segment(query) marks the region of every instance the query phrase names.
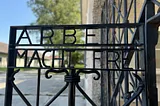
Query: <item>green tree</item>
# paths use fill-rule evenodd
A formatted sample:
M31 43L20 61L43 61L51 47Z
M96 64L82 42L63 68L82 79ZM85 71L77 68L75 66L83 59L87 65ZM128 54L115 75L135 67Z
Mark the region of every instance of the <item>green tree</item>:
M80 0L30 0L27 2L29 7L30 7L37 18L36 22L35 22L32 24L39 25L58 25L75 24L80 24L81 20L80 11ZM74 65L83 59L83 54L76 51L72 53L72 61ZM61 43L62 41L62 31L58 31L58 30L54 32L56 36L54 37L53 38L54 43ZM82 37L82 33L79 29L76 35L77 35L77 43L83 43ZM50 35L50 32L46 32L45 36ZM68 41L73 40L68 38L68 39L65 40ZM46 44L50 42L46 40L45 42Z
M31 7L32 10L36 17L37 17L36 24L46 25L50 25L67 24L79 24L80 22L80 0L29 0L28 2L28 6Z

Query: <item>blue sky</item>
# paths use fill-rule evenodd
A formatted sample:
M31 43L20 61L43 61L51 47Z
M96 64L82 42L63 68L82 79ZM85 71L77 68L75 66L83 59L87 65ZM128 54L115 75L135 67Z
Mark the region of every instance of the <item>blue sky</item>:
M28 25L36 20L36 18L31 10L32 9L27 6L27 1L29 0L2 0L0 3L0 42L8 43L9 37L9 32L10 26L23 25Z

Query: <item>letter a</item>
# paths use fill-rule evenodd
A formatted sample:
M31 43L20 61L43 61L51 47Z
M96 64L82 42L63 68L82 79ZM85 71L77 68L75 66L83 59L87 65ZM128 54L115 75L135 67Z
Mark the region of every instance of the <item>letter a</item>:
M24 29L21 34L17 42L17 44L19 44L22 38L23 39L28 39L30 45L31 44L32 44L31 40L28 33L26 29ZM26 37L23 36L25 32L26 36Z

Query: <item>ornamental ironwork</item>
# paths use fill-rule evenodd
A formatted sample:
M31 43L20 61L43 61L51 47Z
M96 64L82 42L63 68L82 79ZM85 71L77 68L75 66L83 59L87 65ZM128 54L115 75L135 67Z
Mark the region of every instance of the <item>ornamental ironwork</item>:
M93 78L97 81L100 77L100 71L123 71L121 72L130 71L145 71L145 66L140 68L127 67L127 61L126 54L132 51L136 51L139 55L141 54L145 55L144 48L145 48L144 43L144 38L141 39L141 42L134 44L118 43L114 44L110 43L101 43L94 41L90 42L89 39L103 39L102 36L98 36L99 38L93 33L89 33L89 30L100 30L102 31L110 29L115 30L113 31L120 30L126 28L129 30L133 28L140 31L143 31L143 24L97 24L93 25L68 25L46 26L15 26L11 27L10 39L9 50L9 57L7 86L6 99L6 104L11 104L8 98L12 95L8 90L14 88L15 90L26 104L26 105L30 106L32 105L23 94L23 93L17 86L14 81L15 80L14 76L23 68L37 69L38 73L37 95L37 99L36 104L39 104L39 94L40 89L39 85L40 81L41 69L45 69L45 77L48 79L52 77L49 73L53 72L54 73L65 73L65 77L64 75L66 85L45 105L48 106L69 86L68 97L68 106L75 106L75 89L77 88L90 103L94 106L96 105L79 85L80 79L80 73L89 74L95 73L98 76ZM77 51L84 54L87 53L93 54L89 57L92 58L92 66L88 67L87 66L82 68L74 66L72 58L72 54ZM137 89L137 94L133 94L137 97L142 90L144 85L142 79L136 74L132 74L139 80L140 84ZM85 42L77 42L77 30L83 30L82 36L84 36ZM45 60L47 56L47 52L52 55L51 62L53 64L47 64ZM39 37L39 41L35 42L32 41L32 36L35 36L35 30ZM24 60L23 65L16 64L17 62L16 58L23 58ZM107 59L107 63L104 68L100 61L103 61L102 55ZM55 43L53 38L57 36L61 36L61 42ZM54 60L56 59L59 61L59 65L55 66ZM36 61L38 65L34 66L32 65L33 61ZM60 35L56 35L56 31L60 31L61 33ZM135 99L128 101L127 104L133 101ZM56 54L58 54L58 58L54 58ZM46 37L47 32L51 32ZM142 59L138 61L146 62ZM48 44L45 43L46 40L48 40ZM98 66L96 61L100 62ZM66 40L69 39L69 41ZM114 56L114 58L111 57ZM106 35L107 37L107 32ZM145 35L140 35L143 36Z
M20 72L22 68L36 69L38 73L37 85L36 105L39 106L40 84L40 78L42 69L45 70L45 78L49 79L54 76L49 73L65 73L64 78L65 84L60 91L47 102L45 106L51 105L66 88L69 87L68 94L68 106L75 106L75 89L79 90L84 97L88 100L91 105L98 106L86 93L79 84L81 76L81 73L98 75L92 78L98 81L101 77L101 98L101 105L114 106L121 105L128 106L132 103L143 106L147 106L152 105L157 106L157 96L155 75L156 77L155 68L155 62L151 60L155 59L155 51L156 39L158 35L158 30L160 13L155 14L154 5L160 6L159 2L155 0L145 0L141 13L138 20L136 16L136 0L131 0L130 6L127 6L127 0L118 0L118 3L113 0L105 2L102 12L102 24L80 25L56 25L50 26L46 25L42 26L12 26L10 29L9 52L8 59L8 66L6 83L5 106L12 106L12 100L13 88L17 93L28 106L33 106L28 100L23 93L15 83L15 76ZM74 63L73 54L76 52L89 55L90 61L90 65L86 65L86 57L82 62L86 67L76 67ZM132 24L128 19L132 6L135 7L133 12L134 16ZM17 58L24 59L23 64L17 64ZM52 55L50 64L45 61L48 59L48 54ZM77 42L80 34L84 42ZM38 41L33 41L32 36L38 36ZM60 37L60 41L56 41L56 37ZM34 61L36 61L37 65L33 65ZM56 66L55 60L59 61ZM95 32L102 32L99 34L93 32Z

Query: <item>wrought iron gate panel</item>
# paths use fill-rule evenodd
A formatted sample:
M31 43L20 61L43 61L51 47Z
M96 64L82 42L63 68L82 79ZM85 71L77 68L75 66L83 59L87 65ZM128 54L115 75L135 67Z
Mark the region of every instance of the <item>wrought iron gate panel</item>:
M140 69L145 66L145 71L136 71L132 74L134 72L129 71L123 72L125 71L114 71L102 72L102 77L101 83L103 85L107 84L107 88L102 86L102 105L107 103L107 106L121 106L124 102L124 106L128 106L129 102L133 101L131 105L140 106L151 106L153 105L158 106L157 94L156 85L156 75L155 62L147 58L155 58L155 46L157 42L156 40L158 35L157 33L160 21L160 11L159 13L160 6L160 2L156 0L144 0L140 1L134 0L106 0L103 7L102 11L102 15L101 22L104 24L109 24L114 23L112 24L127 23L145 23L140 29L127 27L122 30L115 30L115 28L110 28L106 29L101 32L102 39L101 41L103 45L103 43L112 44L134 44L132 45L140 44L146 42L144 46L145 50L140 52L134 51L135 50L129 51L124 51L125 62L121 61L115 64L108 63L109 58L115 59L115 54L103 56L103 53L101 57L107 57L103 62L103 66L101 67L106 67L107 64L111 64L111 67L116 67L119 63L125 64L127 68L133 67L136 69ZM135 77L135 75L138 75L142 78ZM153 38L150 37L150 34L153 34ZM151 44L151 42L155 42L155 44ZM149 61L152 61L152 66L151 64ZM156 8L158 8L156 12L155 11ZM152 73L151 70L155 70ZM139 81L143 81L140 84ZM152 95L151 92L155 92ZM140 91L134 89L136 88ZM154 51L151 53L149 52ZM136 96L134 95L139 94Z
M6 83L5 106L12 106L12 98L13 88L15 90L25 103L28 106L32 105L25 96L15 83L15 75L20 72L22 68L36 69L38 74L37 81L37 85L36 106L39 106L40 87L41 69L45 69L45 77L49 79L53 76L49 73L65 73L64 79L66 83L62 89L44 105L48 106L53 103L56 98L69 86L68 97L68 106L75 106L75 92L76 88L80 91L85 98L89 101L92 106L97 106L85 92L79 85L80 79L80 73L89 74L94 74L98 75L92 79L99 80L101 76L102 85L107 86L107 88L102 86L102 105L113 106L128 106L132 103L133 104L144 106L152 105L156 106L157 104L156 92L156 87L151 83L155 83L155 62L151 63L149 56L155 58L154 54L157 34L157 28L159 24L160 13L154 14L154 5L160 6L159 2L155 0L145 0L142 9L141 13L137 19L137 7L136 0L129 0L131 1L123 0L106 0L102 13L102 24L82 25L66 25L44 26L12 26L10 29L9 52L8 59L8 67ZM84 53L85 52L90 52L92 60L92 66L82 68L73 66L72 53L76 51ZM82 34L86 39L85 43L79 42L77 40L77 34L79 30L83 30L86 34ZM45 57L47 53L51 53L53 57L52 58L52 64L50 65L45 62ZM51 38L56 37L57 31L61 32L60 36L62 40L61 39L61 43L58 43ZM34 34L35 30L39 36L39 41L35 43L31 38ZM55 66L54 61L55 52L59 53L58 59L59 63L59 66ZM89 30L93 30L102 31L100 36L93 34L88 33ZM22 66L18 66L16 58L24 58L24 63ZM91 43L87 38L91 37L94 39L101 39L101 43L99 43L94 40ZM129 21L131 11L133 11L133 17L132 22ZM37 61L38 66L32 66L33 61ZM32 57L28 60L27 56L32 51ZM147 34L151 34L152 30L155 36L151 37ZM51 43L47 44L44 41L46 39ZM28 42L20 42L25 39ZM41 50L42 55L39 54ZM100 64L98 66L96 61ZM46 34L50 34L47 37ZM152 74L150 70L153 70Z
M98 76L92 79L97 80L101 77L99 71L103 71L105 72L112 71L116 71L116 72L120 71L124 72L129 71L145 71L145 67L140 69L141 68L129 68L125 67L125 64L119 64L115 67L111 66L102 67L103 61L99 66L95 65L97 60L99 61L101 58L95 54L105 54L113 56L114 54L116 59L108 58L108 62L112 64L118 62L116 61L121 61L126 62L124 54L130 51L135 51L140 52L144 51L144 42L140 43L132 44L124 44L126 43L120 44L105 43L89 42L87 39L85 44L77 41L77 35L76 31L84 29L86 33L85 36L86 38L91 37L95 38L95 34L89 34L87 30L100 30L113 29L118 30L126 28L136 28L143 31L143 24L97 24L93 25L69 25L47 26L15 26L11 27L10 41L9 48L9 60L7 78L6 95L5 102L5 106L10 106L12 102L12 89L14 88L18 94L26 104L28 106L32 105L27 99L23 93L15 83L15 75L18 74L21 69L22 68L37 69L38 74L37 81L37 85L36 105L39 106L40 86L41 69L45 69L45 77L49 79L53 76L48 73L54 72L52 73L65 73L66 75L64 76L66 84L53 98L46 103L46 106L48 106L69 86L68 101L68 106L75 106L75 88L80 91L85 98L94 106L97 106L84 91L79 85L80 79L80 73L90 74L93 73ZM84 52L91 52L93 55L90 57L94 60L92 62L93 66L85 68L74 67L71 58L73 51ZM62 32L60 36L62 36L62 42L54 45L54 41L51 41L51 37L55 37L54 33L58 30ZM39 34L40 40L37 42L32 42L31 36L34 36L34 33L30 33L35 29ZM51 66L45 62L45 57L47 53L52 53L52 62ZM54 57L56 50L59 54L59 66L55 67L54 62L55 58ZM24 63L22 66L18 66L16 58L24 58ZM46 31L51 31L50 36L46 37L43 32ZM46 39L50 40L50 44L46 44L42 41ZM32 62L36 60L38 64L37 66L32 66ZM27 57L30 52L32 52L31 58L29 60ZM66 38L70 37L74 38L66 42ZM70 33L66 33L66 31L71 31ZM67 59L68 63L64 64ZM27 40L23 43L22 40ZM42 55L39 54L41 50ZM66 52L69 55L65 55ZM140 78L135 75L136 78Z

